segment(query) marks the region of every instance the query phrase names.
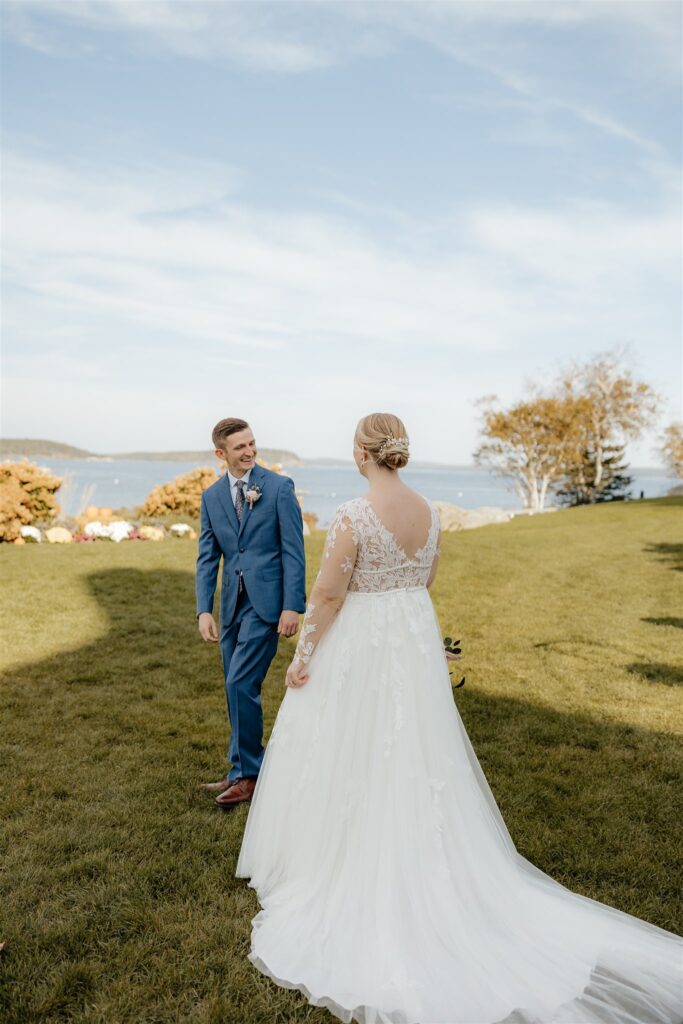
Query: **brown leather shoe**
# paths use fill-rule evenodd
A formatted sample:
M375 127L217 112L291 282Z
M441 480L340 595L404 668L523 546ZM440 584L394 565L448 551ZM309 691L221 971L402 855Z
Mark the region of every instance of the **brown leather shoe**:
M233 785L234 785L237 780L229 780L228 778L224 778L216 782L206 783L199 784L199 788L209 791L218 791L223 792Z
M226 791L218 797L215 801L216 806L223 810L228 810L240 803L251 799L253 793L256 785L256 778L252 777L244 777L239 779Z

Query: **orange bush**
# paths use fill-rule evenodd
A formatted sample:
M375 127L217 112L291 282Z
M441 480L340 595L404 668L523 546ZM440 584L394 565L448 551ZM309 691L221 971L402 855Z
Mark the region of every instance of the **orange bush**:
M205 489L218 480L217 472L211 467L201 467L177 477L168 483L159 485L152 490L141 507L142 514L148 516L161 516L171 514L182 514L198 517L200 512L201 495Z
M307 523L311 531L317 529L317 525L319 518L317 514L307 511L303 511L302 516L303 520Z
M3 461L0 465L0 541L12 541L19 537L21 526L54 519L60 511L55 495L62 483L62 479L53 475L48 471L25 459L19 462Z

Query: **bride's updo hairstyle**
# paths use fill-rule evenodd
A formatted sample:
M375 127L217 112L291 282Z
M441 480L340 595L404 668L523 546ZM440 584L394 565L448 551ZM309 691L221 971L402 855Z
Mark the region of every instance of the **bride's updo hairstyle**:
M401 419L391 413L373 413L362 418L357 426L356 437L357 444L366 448L371 458L377 465L394 470L402 469L409 462L409 441L405 427Z

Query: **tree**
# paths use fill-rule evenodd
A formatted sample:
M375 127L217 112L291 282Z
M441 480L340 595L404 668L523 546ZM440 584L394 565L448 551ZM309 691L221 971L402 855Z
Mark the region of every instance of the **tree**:
M621 353L612 352L599 355L583 365L574 365L562 373L553 388L544 393L531 384L529 397L505 411L495 409L496 396L488 396L480 400L483 410L482 432L485 439L473 455L475 463L485 465L494 473L511 478L524 506L534 511L542 510L549 489L574 505L624 497L632 479L626 475L627 464L623 461L626 440L637 438L656 416L659 397L649 385L636 379L621 366Z
M659 453L666 467L674 477L683 478L683 422L674 422L666 427L660 440Z
M659 396L647 383L637 380L621 365L622 353L610 352L598 355L582 365L575 364L563 373L560 379L559 394L566 397L581 398L585 416L575 447L568 462L567 472L560 486L581 496L580 503L604 500L603 496L614 484L616 469L613 462L617 449L627 441L637 439L656 418ZM625 464L619 467L620 471L627 469Z
M569 465L562 480L555 484L554 492L560 503L573 506L615 500L622 500L631 496L629 489L633 478L626 474L627 465L624 460L625 445L605 445L602 450L600 483L596 485L597 467L597 459L593 450L587 449L578 452L579 458Z
M525 507L535 511L542 511L549 485L562 474L571 455L579 441L581 421L585 411L583 400L571 394L545 397L536 394L506 410L496 410L493 406L497 396L487 396L480 401L483 411L482 432L485 438L473 454L475 464L487 466L494 474L510 478Z

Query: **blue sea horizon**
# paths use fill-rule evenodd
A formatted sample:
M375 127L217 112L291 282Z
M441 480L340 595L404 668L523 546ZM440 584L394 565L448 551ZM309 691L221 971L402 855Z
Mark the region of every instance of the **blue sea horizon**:
M160 460L92 459L55 459L47 457L34 460L64 479L58 498L65 515L74 515L90 504L107 507L133 509L142 503L152 488L197 467L197 462ZM404 482L429 499L450 502L468 510L488 505L521 512L523 506L511 482L498 477L481 467L408 467L400 472ZM320 528L328 526L339 503L366 492L367 483L353 464L311 463L285 467L285 471L293 478L297 491L303 495L303 510L317 514ZM662 496L680 481L668 476L664 469L633 468L629 472L633 476L632 497L637 500L642 490L645 498ZM554 504L551 496L545 506Z

